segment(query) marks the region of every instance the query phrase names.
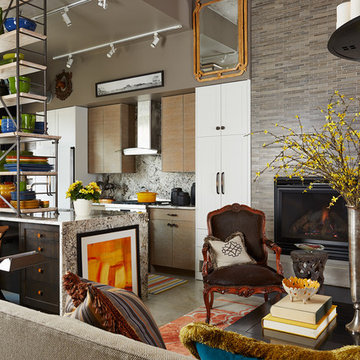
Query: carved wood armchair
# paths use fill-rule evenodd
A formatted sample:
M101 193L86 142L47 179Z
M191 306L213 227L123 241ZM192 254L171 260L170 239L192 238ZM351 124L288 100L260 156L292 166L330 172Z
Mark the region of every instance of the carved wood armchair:
M205 304L207 312L206 322L209 323L211 310L214 299L214 292L236 294L240 296L248 297L254 294L260 293L264 294L265 301L268 301L268 294L272 292L282 293L284 290L282 286L283 272L280 260L281 248L265 237L265 214L261 211L253 209L247 206L235 203L217 210L210 212L207 217L208 234L216 237L223 241L229 236L236 232L241 232L244 234L247 251L250 256L256 260L256 264L238 264L214 269L209 252L210 246L207 242L204 243L202 252L204 261L202 271L204 287L203 294ZM267 247L275 252L276 256L276 263L277 271L267 266Z

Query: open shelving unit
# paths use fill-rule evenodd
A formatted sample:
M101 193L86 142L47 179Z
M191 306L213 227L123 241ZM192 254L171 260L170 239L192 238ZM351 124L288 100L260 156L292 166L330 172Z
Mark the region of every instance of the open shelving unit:
M43 80L39 94L20 92L4 96L0 96L0 108L4 108L6 112L16 128L16 132L4 133L0 133L0 144L11 144L10 148L3 153L0 157L0 161L6 157L11 150L16 150L16 171L0 171L0 176L14 176L16 180L17 203L15 207L8 203L4 197L0 196L10 207L6 208L0 208L0 212L9 213L15 213L19 218L22 214L52 212L58 213L58 196L57 192L58 184L58 148L59 136L52 136L47 134L47 98L46 94L47 84L47 0L42 0L42 6L32 0L0 0L0 6L3 9L4 19L7 18L10 12L16 19L16 29L12 31L0 35L0 53L4 53L12 50L16 53L16 59L19 59L20 52L32 54L33 56L42 59L38 62L36 61L20 60L0 66L0 78L16 77L16 89L20 88L19 76L42 72ZM55 178L55 189L50 191L51 194L55 196L55 207L45 208L23 209L20 205L20 179L27 176L41 176ZM54 167L53 171L21 171L20 156L21 156L20 147L22 143L31 142L36 141L50 141L55 145ZM33 103L43 103L43 111L34 115L43 117L44 121L44 134L32 133L25 132L21 127L22 111L22 105ZM24 15L26 6L31 6L42 12L42 22L37 20L33 20L42 28L42 32L31 31L23 28L19 28L19 17L28 18ZM36 51L26 48L33 44L38 44L42 45L42 51ZM16 107L16 116L12 115L9 109L12 105Z

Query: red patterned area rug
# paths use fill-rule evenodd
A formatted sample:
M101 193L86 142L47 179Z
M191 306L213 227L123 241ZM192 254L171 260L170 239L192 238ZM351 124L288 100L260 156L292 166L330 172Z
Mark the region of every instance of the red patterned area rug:
M179 336L180 329L191 322L205 322L206 318L206 310L204 306L202 306L187 314L167 324L160 327L160 331L168 350L185 355L190 355L189 351L184 347L180 341ZM233 301L219 298L221 299L215 299L214 306L211 312L211 324L223 329L229 326L256 308L258 305L247 304L241 301Z

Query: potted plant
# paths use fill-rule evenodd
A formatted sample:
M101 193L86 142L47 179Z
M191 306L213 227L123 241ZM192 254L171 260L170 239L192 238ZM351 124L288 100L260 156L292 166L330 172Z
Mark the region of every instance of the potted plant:
M98 185L94 182L90 183L84 187L82 181L77 181L71 184L66 193L66 197L72 199L74 206L75 214L80 217L85 217L90 215L91 211L91 204L94 202L99 202L100 194L101 196L101 191Z
M299 117L297 115L298 124L297 129L277 124L274 125L279 131L274 129L274 131L264 130L273 139L268 143L264 143L263 147L275 146L280 149L275 158L260 171L256 173L256 178L266 171L271 170L275 171L275 181L281 174L290 177L298 177L303 180L305 176L316 176L322 178L340 194L329 199L329 206L333 205L340 196L346 201L348 213L350 276L351 295L355 310L354 320L345 326L352 332L360 333L360 279L358 275L360 271L360 149L359 99L348 98L336 91L329 101L326 109L319 109L324 116L324 125L318 129L305 130ZM312 183L308 187L312 189Z

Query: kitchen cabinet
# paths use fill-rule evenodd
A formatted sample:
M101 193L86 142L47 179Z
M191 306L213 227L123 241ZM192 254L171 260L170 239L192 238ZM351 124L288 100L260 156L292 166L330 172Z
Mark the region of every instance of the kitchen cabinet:
M41 264L27 268L21 272L21 280L20 303L25 306L51 313L59 314L59 293L60 289L59 282L59 226L54 226L24 223L19 223L19 246L21 251L24 252L36 250L40 252L46 257L46 261Z
M170 209L150 209L150 242L151 264L188 270L194 270L195 262L195 218L194 210L181 210L168 208Z
M89 109L88 126L88 165L89 173L130 173L135 172L135 158L131 156L124 156L122 150L134 146L135 138L135 108L133 105L119 104L114 105L95 107Z
M81 180L86 184L97 179L95 175L89 174L87 167L88 152L87 147L88 139L87 135L88 117L88 109L83 107L74 106L50 111L47 112L48 130L49 133L61 137L58 148L58 166L59 170L58 189L58 207L61 209L70 209L71 202L69 198L65 198L65 194L71 183L77 180ZM34 155L42 156L46 155L55 157L54 146L49 142L40 141L35 143L34 151ZM37 183L35 190L42 193L41 200L48 200L50 203L50 207L54 207L54 196L47 196L46 193L47 188L44 184L44 179L40 177L34 177L32 183ZM55 189L54 179L51 179L51 188Z
M250 146L250 88L250 80L232 83L196 88L196 228L196 267L197 271L196 276L200 279L199 265L202 258L201 251L204 235L207 230L207 214L212 211L236 202L242 204L250 205L251 188Z
M165 97L162 98L162 149L162 171L171 172L195 172L195 93L189 94Z

